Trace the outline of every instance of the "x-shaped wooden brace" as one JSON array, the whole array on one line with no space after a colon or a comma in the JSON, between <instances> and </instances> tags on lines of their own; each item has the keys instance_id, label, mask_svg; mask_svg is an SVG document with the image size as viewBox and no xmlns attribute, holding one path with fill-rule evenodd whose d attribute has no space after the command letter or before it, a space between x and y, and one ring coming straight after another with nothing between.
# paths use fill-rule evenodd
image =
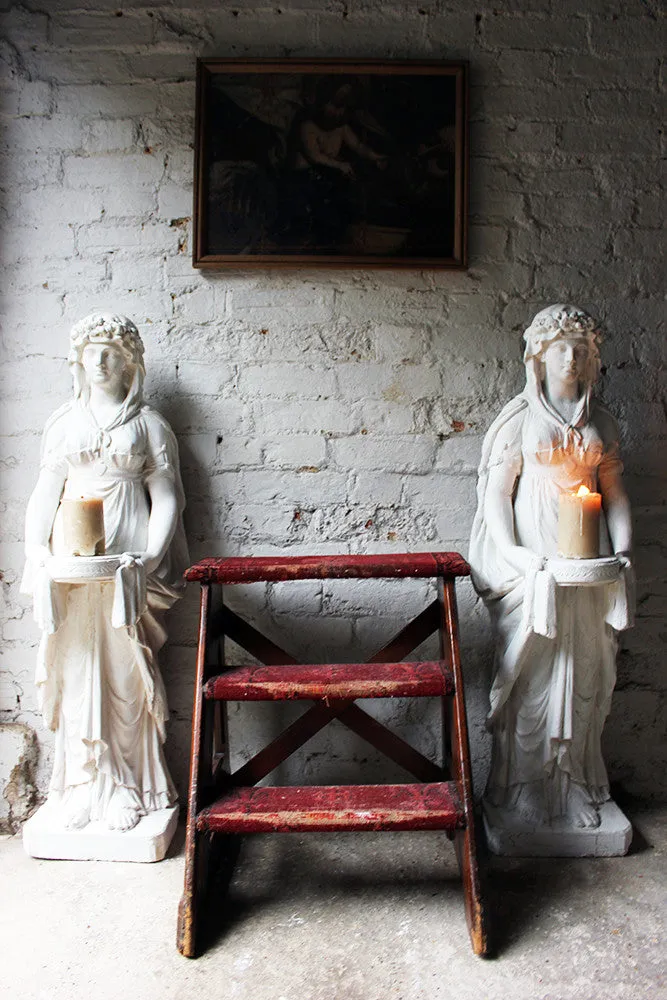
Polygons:
<instances>
[{"instance_id":1,"label":"x-shaped wooden brace","mask_svg":"<svg viewBox=\"0 0 667 1000\"><path fill-rule=\"evenodd\" d=\"M254 785L278 766L331 721L337 719L419 780L425 782L443 781L443 769L427 758L361 708L352 700L337 700L328 702L318 702L284 730L279 736L231 775L216 774L216 782L236 786ZM225 605L218 611L212 624L217 635L225 635L267 666L294 665L299 662ZM366 662L398 662L439 628L441 621L441 610L438 600L434 600L429 606L395 635L392 640Z\"/></svg>"}]
</instances>

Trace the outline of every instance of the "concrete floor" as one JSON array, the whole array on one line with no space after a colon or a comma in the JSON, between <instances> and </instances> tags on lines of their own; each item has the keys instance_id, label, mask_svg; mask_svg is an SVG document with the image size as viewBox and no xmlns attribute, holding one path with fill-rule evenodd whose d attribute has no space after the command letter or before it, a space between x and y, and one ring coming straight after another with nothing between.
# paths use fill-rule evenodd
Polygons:
<instances>
[{"instance_id":1,"label":"concrete floor","mask_svg":"<svg viewBox=\"0 0 667 1000\"><path fill-rule=\"evenodd\" d=\"M633 1000L667 997L667 951L663 934L666 892L667 809L627 809L637 831L630 854L624 859L572 860L490 860L487 864L489 901L493 908L498 950L495 960L477 960L470 950L453 850L443 835L426 833L260 836L246 839L231 888L231 908L223 909L209 950L198 960L183 959L174 948L177 905L182 885L182 830L165 861L156 865L39 861L26 857L18 836L0 842L0 995L25 1000L115 1000L131 996L143 1000L186 1000L197 997L230 1000L407 1000L450 997L465 1000Z\"/></svg>"}]
</instances>

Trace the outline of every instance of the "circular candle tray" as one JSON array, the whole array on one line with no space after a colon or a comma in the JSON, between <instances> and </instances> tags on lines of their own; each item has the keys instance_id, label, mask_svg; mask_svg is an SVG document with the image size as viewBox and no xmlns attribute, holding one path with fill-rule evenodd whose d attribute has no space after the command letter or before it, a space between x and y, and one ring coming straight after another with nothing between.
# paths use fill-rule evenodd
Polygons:
<instances>
[{"instance_id":1,"label":"circular candle tray","mask_svg":"<svg viewBox=\"0 0 667 1000\"><path fill-rule=\"evenodd\" d=\"M48 570L51 577L55 582L81 583L112 580L120 564L121 555L116 554L100 556L55 556L48 562Z\"/></svg>"},{"instance_id":2,"label":"circular candle tray","mask_svg":"<svg viewBox=\"0 0 667 1000\"><path fill-rule=\"evenodd\" d=\"M547 568L560 586L592 586L616 582L620 574L621 562L614 556L587 559L571 559L558 557L549 559Z\"/></svg>"}]
</instances>

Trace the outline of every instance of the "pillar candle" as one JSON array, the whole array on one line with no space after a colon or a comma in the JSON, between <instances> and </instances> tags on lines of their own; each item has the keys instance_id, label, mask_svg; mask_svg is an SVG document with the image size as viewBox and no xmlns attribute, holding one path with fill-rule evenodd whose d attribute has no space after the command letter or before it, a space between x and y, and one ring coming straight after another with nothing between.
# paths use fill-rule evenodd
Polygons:
<instances>
[{"instance_id":1,"label":"pillar candle","mask_svg":"<svg viewBox=\"0 0 667 1000\"><path fill-rule=\"evenodd\" d=\"M576 559L595 558L599 556L599 522L601 506L601 495L582 485L576 492L564 492L560 495L558 529L558 553L561 557Z\"/></svg>"},{"instance_id":2,"label":"pillar candle","mask_svg":"<svg viewBox=\"0 0 667 1000\"><path fill-rule=\"evenodd\" d=\"M103 499L82 497L75 499L65 499L61 501L62 517L64 540L68 554L75 556L84 556L103 555L105 551L105 540L103 506Z\"/></svg>"}]
</instances>

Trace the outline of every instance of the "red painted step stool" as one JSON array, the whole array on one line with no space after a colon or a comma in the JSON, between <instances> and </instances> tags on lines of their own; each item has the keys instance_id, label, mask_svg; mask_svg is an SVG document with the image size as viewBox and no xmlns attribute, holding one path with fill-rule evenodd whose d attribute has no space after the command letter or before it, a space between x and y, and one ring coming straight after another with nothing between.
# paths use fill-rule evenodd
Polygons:
<instances>
[{"instance_id":1,"label":"red painted step stool","mask_svg":"<svg viewBox=\"0 0 667 1000\"><path fill-rule=\"evenodd\" d=\"M185 883L178 916L178 948L187 958L196 956L198 915L207 889L209 852L213 835L264 832L443 829L454 839L463 882L466 915L474 953L486 955L487 942L476 850L468 738L458 638L455 577L469 575L469 566L457 552L351 556L204 559L186 571L186 580L201 582L201 607L194 707L186 841ZM365 664L300 664L222 603L220 585L312 579L404 578L437 578L439 596ZM339 720L413 775L419 783L385 785L252 787L333 719ZM229 771L225 706L226 701L308 699L315 703L279 736L233 774ZM444 769L435 764L355 704L356 698L441 696L443 704ZM440 637L441 660L425 662L400 662L437 629ZM224 658L225 635L266 665L257 667L225 665Z\"/></svg>"}]
</instances>

